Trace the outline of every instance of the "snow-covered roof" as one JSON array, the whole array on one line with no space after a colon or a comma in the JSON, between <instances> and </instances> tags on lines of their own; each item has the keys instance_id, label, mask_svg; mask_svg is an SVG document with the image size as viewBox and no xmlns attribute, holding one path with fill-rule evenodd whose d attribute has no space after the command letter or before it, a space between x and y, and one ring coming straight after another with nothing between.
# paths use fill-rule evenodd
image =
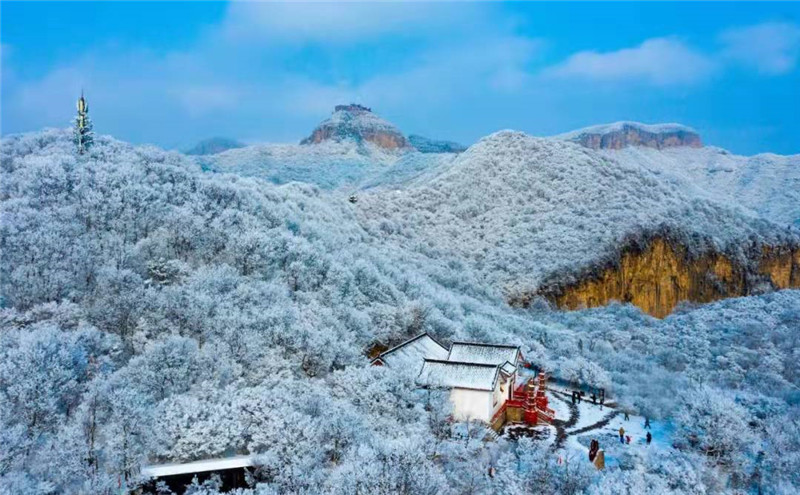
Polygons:
<instances>
[{"instance_id":1,"label":"snow-covered roof","mask_svg":"<svg viewBox=\"0 0 800 495\"><path fill-rule=\"evenodd\" d=\"M451 347L447 360L452 361L484 364L501 365L506 362L512 363L516 363L519 355L519 346L458 342L454 342Z\"/></svg>"},{"instance_id":2,"label":"snow-covered roof","mask_svg":"<svg viewBox=\"0 0 800 495\"><path fill-rule=\"evenodd\" d=\"M141 469L144 476L157 478L158 477L223 470L240 468L254 466L255 455L241 455L227 458L212 459L183 463L174 463L146 466Z\"/></svg>"},{"instance_id":3,"label":"snow-covered roof","mask_svg":"<svg viewBox=\"0 0 800 495\"><path fill-rule=\"evenodd\" d=\"M489 391L494 390L499 370L497 365L460 362L445 360L437 360L425 359L417 381L421 385L436 387L463 388Z\"/></svg>"},{"instance_id":4,"label":"snow-covered roof","mask_svg":"<svg viewBox=\"0 0 800 495\"><path fill-rule=\"evenodd\" d=\"M511 363L507 361L502 365L500 367L500 371L506 375L506 376L510 376L516 373L517 369L517 367Z\"/></svg>"},{"instance_id":5,"label":"snow-covered roof","mask_svg":"<svg viewBox=\"0 0 800 495\"><path fill-rule=\"evenodd\" d=\"M399 365L406 362L417 366L425 359L435 359L446 360L448 355L448 350L434 339L428 333L423 333L392 348L380 354L373 362L380 361L384 364L390 366Z\"/></svg>"},{"instance_id":6,"label":"snow-covered roof","mask_svg":"<svg viewBox=\"0 0 800 495\"><path fill-rule=\"evenodd\" d=\"M613 132L619 132L626 128L632 128L655 134L682 132L696 133L696 131L690 127L676 123L646 124L633 121L621 121L612 123L596 125L575 130L555 136L556 138L570 140L588 134L607 134Z\"/></svg>"}]
</instances>

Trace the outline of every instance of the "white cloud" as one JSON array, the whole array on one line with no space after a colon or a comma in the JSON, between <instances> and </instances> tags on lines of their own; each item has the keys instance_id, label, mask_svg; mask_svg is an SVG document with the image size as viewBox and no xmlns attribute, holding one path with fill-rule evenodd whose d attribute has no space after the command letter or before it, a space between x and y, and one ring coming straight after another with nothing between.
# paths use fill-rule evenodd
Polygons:
<instances>
[{"instance_id":1,"label":"white cloud","mask_svg":"<svg viewBox=\"0 0 800 495\"><path fill-rule=\"evenodd\" d=\"M466 23L480 21L481 17L478 13L486 9L479 4L462 5L457 9L448 8L444 3L425 4L416 2L402 3L384 1L364 2L343 2L324 1L310 3L272 2L233 2L229 6L223 26L223 35L229 39L264 39L297 42L352 42L392 34L419 34L425 32L435 33L450 26L462 27Z\"/></svg>"},{"instance_id":2,"label":"white cloud","mask_svg":"<svg viewBox=\"0 0 800 495\"><path fill-rule=\"evenodd\" d=\"M179 89L173 89L172 93L190 116L197 116L215 112L228 108L234 108L239 102L239 94L237 90L228 86L216 85L202 85L198 86L193 86L183 87Z\"/></svg>"},{"instance_id":3,"label":"white cloud","mask_svg":"<svg viewBox=\"0 0 800 495\"><path fill-rule=\"evenodd\" d=\"M644 41L640 46L609 52L583 51L570 56L566 61L545 71L545 75L555 77L574 77L599 81L640 81L662 86L692 84L706 79L715 71L715 63L707 56L693 49L677 38L655 38Z\"/></svg>"},{"instance_id":4,"label":"white cloud","mask_svg":"<svg viewBox=\"0 0 800 495\"><path fill-rule=\"evenodd\" d=\"M740 64L745 67L754 68L762 74L775 75L787 73L795 67L800 56L800 25L783 22L770 22L752 26L729 29L720 34L719 41L723 45L722 56L728 61Z\"/></svg>"}]
</instances>

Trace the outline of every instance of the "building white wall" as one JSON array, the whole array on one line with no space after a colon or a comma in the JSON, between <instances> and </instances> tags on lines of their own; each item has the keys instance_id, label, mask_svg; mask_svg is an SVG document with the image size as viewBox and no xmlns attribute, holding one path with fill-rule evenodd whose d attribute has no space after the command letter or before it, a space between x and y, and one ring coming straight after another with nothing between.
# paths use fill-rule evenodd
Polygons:
<instances>
[{"instance_id":1,"label":"building white wall","mask_svg":"<svg viewBox=\"0 0 800 495\"><path fill-rule=\"evenodd\" d=\"M492 417L496 411L499 410L506 401L508 397L509 382L501 376L498 380L494 392L493 390L492 411Z\"/></svg>"},{"instance_id":2,"label":"building white wall","mask_svg":"<svg viewBox=\"0 0 800 495\"><path fill-rule=\"evenodd\" d=\"M508 399L510 382L501 378L497 382L495 389L492 391L485 391L468 389L456 388L451 389L450 398L453 405L453 415L456 420L465 421L469 419L490 422L495 413L499 410Z\"/></svg>"},{"instance_id":3,"label":"building white wall","mask_svg":"<svg viewBox=\"0 0 800 495\"><path fill-rule=\"evenodd\" d=\"M492 412L492 391L485 391L468 389L452 388L450 395L450 399L453 405L453 416L457 421L478 420L488 422L491 420Z\"/></svg>"}]
</instances>

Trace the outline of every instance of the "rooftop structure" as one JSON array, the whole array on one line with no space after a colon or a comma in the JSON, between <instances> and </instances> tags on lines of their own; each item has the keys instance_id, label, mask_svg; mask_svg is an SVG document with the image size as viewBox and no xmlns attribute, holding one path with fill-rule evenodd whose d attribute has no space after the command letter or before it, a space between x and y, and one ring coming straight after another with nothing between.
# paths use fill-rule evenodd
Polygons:
<instances>
[{"instance_id":1,"label":"rooftop structure","mask_svg":"<svg viewBox=\"0 0 800 495\"><path fill-rule=\"evenodd\" d=\"M521 355L519 346L460 342L454 342L451 346L447 360L452 361L466 362L497 365L502 365L507 362L515 366L521 358Z\"/></svg>"},{"instance_id":2,"label":"rooftop structure","mask_svg":"<svg viewBox=\"0 0 800 495\"><path fill-rule=\"evenodd\" d=\"M498 365L486 364L425 359L418 377L418 384L429 386L491 391L495 389L499 374Z\"/></svg>"},{"instance_id":3,"label":"rooftop structure","mask_svg":"<svg viewBox=\"0 0 800 495\"><path fill-rule=\"evenodd\" d=\"M402 362L418 366L425 359L446 360L448 355L448 349L437 341L427 333L423 333L388 350L382 353L371 362L375 365L400 366Z\"/></svg>"}]
</instances>

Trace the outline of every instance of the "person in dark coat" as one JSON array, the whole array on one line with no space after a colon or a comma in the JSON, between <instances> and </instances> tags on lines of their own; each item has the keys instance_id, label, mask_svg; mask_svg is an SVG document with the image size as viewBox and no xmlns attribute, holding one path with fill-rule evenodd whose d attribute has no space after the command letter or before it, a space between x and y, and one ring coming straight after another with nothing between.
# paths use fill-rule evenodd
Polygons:
<instances>
[{"instance_id":1,"label":"person in dark coat","mask_svg":"<svg viewBox=\"0 0 800 495\"><path fill-rule=\"evenodd\" d=\"M645 417L645 421L644 428L649 429L651 428L651 426L650 422L649 417Z\"/></svg>"},{"instance_id":2,"label":"person in dark coat","mask_svg":"<svg viewBox=\"0 0 800 495\"><path fill-rule=\"evenodd\" d=\"M629 416L629 415L628 411L624 411L624 420L627 421L630 419Z\"/></svg>"},{"instance_id":3,"label":"person in dark coat","mask_svg":"<svg viewBox=\"0 0 800 495\"><path fill-rule=\"evenodd\" d=\"M590 443L589 454L589 458L590 462L593 462L597 453L599 449L599 443L596 439L592 439Z\"/></svg>"},{"instance_id":4,"label":"person in dark coat","mask_svg":"<svg viewBox=\"0 0 800 495\"><path fill-rule=\"evenodd\" d=\"M652 436L651 432L648 431L646 437L646 443L648 446L650 445L652 440Z\"/></svg>"},{"instance_id":5,"label":"person in dark coat","mask_svg":"<svg viewBox=\"0 0 800 495\"><path fill-rule=\"evenodd\" d=\"M592 403L596 405L596 396L594 393L591 395Z\"/></svg>"}]
</instances>

